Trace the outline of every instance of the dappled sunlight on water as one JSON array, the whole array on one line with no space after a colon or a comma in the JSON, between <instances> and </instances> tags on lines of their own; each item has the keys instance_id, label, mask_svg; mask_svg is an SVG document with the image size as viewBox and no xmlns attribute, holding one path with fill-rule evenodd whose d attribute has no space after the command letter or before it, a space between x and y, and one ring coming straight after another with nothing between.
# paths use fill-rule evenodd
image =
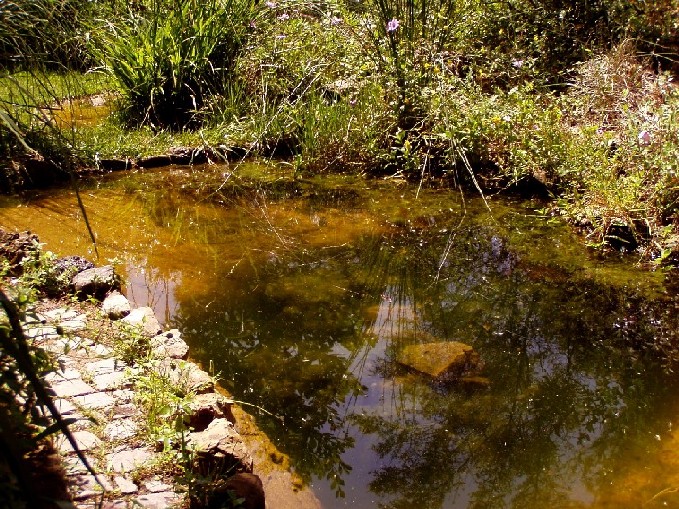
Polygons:
<instances>
[{"instance_id":1,"label":"dappled sunlight on water","mask_svg":"<svg viewBox=\"0 0 679 509\"><path fill-rule=\"evenodd\" d=\"M138 305L151 305L167 326L183 330L196 360L213 363L225 386L239 399L268 409L278 417L256 416L260 425L290 458L298 474L312 486L325 507L503 507L526 508L561 507L661 507L660 503L676 504L674 488L679 485L679 458L671 423L679 415L678 380L666 370L678 330L676 295L667 294L661 274L636 269L629 258L604 261L589 253L565 226L549 224L533 212L539 205L491 199L491 215L481 200L442 190L420 190L400 184L344 179L295 181L281 177L259 184L241 179L235 188L200 180L200 175L173 169L128 175L82 192L102 260L115 257L127 280L126 293ZM72 192L55 191L0 201L0 224L37 232L50 250L92 257L92 248ZM440 384L406 371L395 360L407 345L458 340L472 346L481 359L474 383ZM216 179L230 172L228 167L209 170Z\"/></svg>"}]
</instances>

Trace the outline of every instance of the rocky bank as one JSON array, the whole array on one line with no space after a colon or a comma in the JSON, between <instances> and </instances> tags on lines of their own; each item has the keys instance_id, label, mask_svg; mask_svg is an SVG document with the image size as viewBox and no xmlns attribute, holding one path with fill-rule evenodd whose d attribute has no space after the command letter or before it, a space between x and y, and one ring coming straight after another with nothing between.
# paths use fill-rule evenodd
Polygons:
<instances>
[{"instance_id":1,"label":"rocky bank","mask_svg":"<svg viewBox=\"0 0 679 509\"><path fill-rule=\"evenodd\" d=\"M119 291L119 279L112 266L94 267L76 256L56 261L76 272L70 283L74 294L89 301L43 299L22 324L25 334L32 343L51 355L55 369L43 378L59 411L69 424L79 450L83 452L92 471L78 457L69 442L63 435L55 435L54 446L59 453L71 500L60 505L79 508L113 508L138 507L161 509L175 507L315 508L320 504L291 472L286 458L257 429L252 419L215 385L214 377L189 360L189 348L176 329L164 330L150 308L135 308ZM150 439L147 402L155 396L152 392L161 384L169 385L175 394L187 395L173 408L165 410L168 419L182 419L181 441L171 437ZM0 255L16 267L23 255L16 255L21 236L0 231L5 242L0 244ZM122 348L119 339L121 329L132 341L149 346L142 359L131 356L130 344ZM176 464L180 458L190 458L192 484L177 476L181 471ZM16 245L8 248L8 237Z\"/></svg>"}]
</instances>

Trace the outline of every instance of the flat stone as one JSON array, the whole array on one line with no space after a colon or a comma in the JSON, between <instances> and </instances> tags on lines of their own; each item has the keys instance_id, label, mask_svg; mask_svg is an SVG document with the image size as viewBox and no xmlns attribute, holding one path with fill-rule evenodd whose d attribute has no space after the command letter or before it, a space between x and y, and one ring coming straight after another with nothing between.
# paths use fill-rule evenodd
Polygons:
<instances>
[{"instance_id":1,"label":"flat stone","mask_svg":"<svg viewBox=\"0 0 679 509\"><path fill-rule=\"evenodd\" d=\"M78 449L82 451L88 451L100 445L101 441L95 434L85 430L83 431L76 431L72 433L74 438L75 438ZM55 446L61 453L69 453L74 451L70 443L64 435L59 435L55 441Z\"/></svg>"},{"instance_id":2,"label":"flat stone","mask_svg":"<svg viewBox=\"0 0 679 509\"><path fill-rule=\"evenodd\" d=\"M161 359L166 358L181 359L185 359L188 357L189 347L181 337L180 331L176 329L171 329L171 330L163 333L152 338L150 344L154 357Z\"/></svg>"},{"instance_id":3,"label":"flat stone","mask_svg":"<svg viewBox=\"0 0 679 509\"><path fill-rule=\"evenodd\" d=\"M62 354L58 356L56 360L61 370L72 369L76 369L77 365L74 359L70 356L62 353Z\"/></svg>"},{"instance_id":4,"label":"flat stone","mask_svg":"<svg viewBox=\"0 0 679 509\"><path fill-rule=\"evenodd\" d=\"M112 407L115 403L115 401L112 396L104 392L95 392L93 393L74 397L73 399L76 404L82 407L92 409L104 409Z\"/></svg>"},{"instance_id":5,"label":"flat stone","mask_svg":"<svg viewBox=\"0 0 679 509\"><path fill-rule=\"evenodd\" d=\"M87 349L88 356L93 357L103 358L108 357L112 354L112 350L108 347L104 345L100 344L95 344Z\"/></svg>"},{"instance_id":6,"label":"flat stone","mask_svg":"<svg viewBox=\"0 0 679 509\"><path fill-rule=\"evenodd\" d=\"M128 418L129 419L117 419L110 422L106 425L103 431L104 436L110 440L125 440L135 436L138 430L138 426L135 422Z\"/></svg>"},{"instance_id":7,"label":"flat stone","mask_svg":"<svg viewBox=\"0 0 679 509\"><path fill-rule=\"evenodd\" d=\"M68 353L71 349L70 343L68 339L63 338L59 335L55 335L55 336L47 338L41 343L41 347L48 352L57 355Z\"/></svg>"},{"instance_id":8,"label":"flat stone","mask_svg":"<svg viewBox=\"0 0 679 509\"><path fill-rule=\"evenodd\" d=\"M172 491L172 486L157 479L153 479L143 483L146 490L152 493L157 493L167 491Z\"/></svg>"},{"instance_id":9,"label":"flat stone","mask_svg":"<svg viewBox=\"0 0 679 509\"><path fill-rule=\"evenodd\" d=\"M78 336L74 336L69 338L63 338L65 339L68 350L69 353L88 348L94 346L95 344L91 339L83 338Z\"/></svg>"},{"instance_id":10,"label":"flat stone","mask_svg":"<svg viewBox=\"0 0 679 509\"><path fill-rule=\"evenodd\" d=\"M93 362L87 363L84 368L88 372L93 376L101 374L105 374L124 370L127 364L117 359L113 358L108 358Z\"/></svg>"},{"instance_id":11,"label":"flat stone","mask_svg":"<svg viewBox=\"0 0 679 509\"><path fill-rule=\"evenodd\" d=\"M40 325L38 326L29 326L24 328L24 333L27 338L33 339L42 338L42 339L60 337L56 327L52 326L46 326Z\"/></svg>"},{"instance_id":12,"label":"flat stone","mask_svg":"<svg viewBox=\"0 0 679 509\"><path fill-rule=\"evenodd\" d=\"M62 398L85 395L95 392L94 388L87 384L80 378L56 381L51 384L51 389L57 397Z\"/></svg>"},{"instance_id":13,"label":"flat stone","mask_svg":"<svg viewBox=\"0 0 679 509\"><path fill-rule=\"evenodd\" d=\"M77 475L69 477L69 487L73 493L73 498L76 500L82 500L96 496L100 496L103 491L112 491L113 487L107 478L102 475L98 475L96 478L90 474L86 474L82 475Z\"/></svg>"},{"instance_id":14,"label":"flat stone","mask_svg":"<svg viewBox=\"0 0 679 509\"><path fill-rule=\"evenodd\" d=\"M98 505L93 507L89 506L85 509L130 509L130 503L126 500L104 500L100 507ZM76 508L80 509L80 507Z\"/></svg>"},{"instance_id":15,"label":"flat stone","mask_svg":"<svg viewBox=\"0 0 679 509\"><path fill-rule=\"evenodd\" d=\"M127 403L125 404L119 405L114 408L113 419L122 419L133 416L137 413L138 409L133 403Z\"/></svg>"},{"instance_id":16,"label":"flat stone","mask_svg":"<svg viewBox=\"0 0 679 509\"><path fill-rule=\"evenodd\" d=\"M62 307L60 308L56 308L42 313L42 316L47 320L54 322L58 322L64 320L68 320L76 317L78 313L75 310Z\"/></svg>"},{"instance_id":17,"label":"flat stone","mask_svg":"<svg viewBox=\"0 0 679 509\"><path fill-rule=\"evenodd\" d=\"M87 474L88 470L78 457L74 456L67 456L62 458L62 465L64 469L66 475L69 476L80 474ZM92 457L87 457L89 464L96 469L96 462Z\"/></svg>"},{"instance_id":18,"label":"flat stone","mask_svg":"<svg viewBox=\"0 0 679 509\"><path fill-rule=\"evenodd\" d=\"M93 383L96 388L101 391L114 389L122 386L125 382L126 378L124 373L120 372L113 372L98 375L93 378Z\"/></svg>"},{"instance_id":19,"label":"flat stone","mask_svg":"<svg viewBox=\"0 0 679 509\"><path fill-rule=\"evenodd\" d=\"M75 413L77 409L74 404L69 401L65 399L54 399L54 403L57 409L62 416L66 416Z\"/></svg>"},{"instance_id":20,"label":"flat stone","mask_svg":"<svg viewBox=\"0 0 679 509\"><path fill-rule=\"evenodd\" d=\"M114 481L116 485L122 494L126 495L127 494L132 494L138 492L138 487L135 483L128 479L122 476L115 476Z\"/></svg>"},{"instance_id":21,"label":"flat stone","mask_svg":"<svg viewBox=\"0 0 679 509\"><path fill-rule=\"evenodd\" d=\"M64 320L59 323L59 327L61 327L64 331L71 332L79 331L87 327L87 316L84 314L72 318L74 319Z\"/></svg>"},{"instance_id":22,"label":"flat stone","mask_svg":"<svg viewBox=\"0 0 679 509\"><path fill-rule=\"evenodd\" d=\"M65 380L73 380L81 378L81 375L79 371L74 369L67 369L63 370L58 370L49 373L45 375L44 380L51 383L53 382L58 383Z\"/></svg>"},{"instance_id":23,"label":"flat stone","mask_svg":"<svg viewBox=\"0 0 679 509\"><path fill-rule=\"evenodd\" d=\"M141 307L133 310L124 318L121 321L130 325L140 329L143 334L149 337L153 337L159 334L162 329L159 322L156 317L153 310L149 307Z\"/></svg>"},{"instance_id":24,"label":"flat stone","mask_svg":"<svg viewBox=\"0 0 679 509\"><path fill-rule=\"evenodd\" d=\"M181 495L173 492L161 492L157 493L151 493L140 496L136 499L136 502L146 509L167 509L176 506L182 502L183 498Z\"/></svg>"},{"instance_id":25,"label":"flat stone","mask_svg":"<svg viewBox=\"0 0 679 509\"><path fill-rule=\"evenodd\" d=\"M121 389L119 390L115 390L111 393L115 400L117 405L123 405L131 403L134 399L135 395L133 391L128 389Z\"/></svg>"},{"instance_id":26,"label":"flat stone","mask_svg":"<svg viewBox=\"0 0 679 509\"><path fill-rule=\"evenodd\" d=\"M464 372L474 367L478 362L478 357L474 352L472 347L463 343L455 341L426 343L410 345L404 348L397 357L397 361L406 367L435 378L439 378L454 375L460 376Z\"/></svg>"},{"instance_id":27,"label":"flat stone","mask_svg":"<svg viewBox=\"0 0 679 509\"><path fill-rule=\"evenodd\" d=\"M127 298L118 292L113 292L104 299L101 310L103 314L109 317L110 319L115 320L121 319L130 314L131 310L131 305Z\"/></svg>"},{"instance_id":28,"label":"flat stone","mask_svg":"<svg viewBox=\"0 0 679 509\"><path fill-rule=\"evenodd\" d=\"M150 461L154 458L154 454L151 450L144 448L139 448L135 449L127 449L106 455L107 468L117 473L127 473L132 471Z\"/></svg>"}]
</instances>

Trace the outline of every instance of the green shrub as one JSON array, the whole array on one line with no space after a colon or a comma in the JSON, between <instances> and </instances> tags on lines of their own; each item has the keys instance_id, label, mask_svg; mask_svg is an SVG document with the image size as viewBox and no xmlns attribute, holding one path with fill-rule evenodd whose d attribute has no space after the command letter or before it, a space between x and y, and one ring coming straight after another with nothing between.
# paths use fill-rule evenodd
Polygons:
<instances>
[{"instance_id":1,"label":"green shrub","mask_svg":"<svg viewBox=\"0 0 679 509\"><path fill-rule=\"evenodd\" d=\"M123 110L127 120L136 124L148 124L156 128L182 129L199 123L199 112L211 97L222 94L230 81L234 59L246 39L249 24L253 16L254 2L250 0L153 0L148 8L140 13L131 13L128 19L115 23L110 23L97 34L96 51L105 68L117 81L124 97Z\"/></svg>"}]
</instances>

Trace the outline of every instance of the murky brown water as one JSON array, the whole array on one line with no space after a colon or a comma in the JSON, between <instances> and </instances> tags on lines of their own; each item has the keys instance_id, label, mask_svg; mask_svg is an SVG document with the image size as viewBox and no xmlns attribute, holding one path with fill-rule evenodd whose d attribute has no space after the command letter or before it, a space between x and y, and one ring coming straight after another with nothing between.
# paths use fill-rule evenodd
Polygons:
<instances>
[{"instance_id":1,"label":"murky brown water","mask_svg":"<svg viewBox=\"0 0 679 509\"><path fill-rule=\"evenodd\" d=\"M629 260L597 260L566 227L548 224L533 213L538 204L490 200L491 214L479 199L445 190L417 190L404 185L339 177L295 182L284 172L270 172L268 181L253 186L259 167L203 168L195 172L177 169L126 175L82 192L102 260L115 257L127 277L127 295L139 305L151 304L167 326L182 328L197 360L213 362L227 388L240 399L266 408L279 417L258 416L259 423L290 457L298 473L311 484L325 507L517 507L670 507L679 504L679 438L673 428L679 416L678 379L666 370L668 348L659 353L649 345L677 340L677 299L660 274L636 269ZM71 191L54 191L0 201L0 225L37 232L48 248L63 254L93 255L86 229ZM468 342L480 354L489 387L440 386L400 370L393 357L403 347L425 339ZM219 180L230 182L216 192Z\"/></svg>"}]
</instances>

